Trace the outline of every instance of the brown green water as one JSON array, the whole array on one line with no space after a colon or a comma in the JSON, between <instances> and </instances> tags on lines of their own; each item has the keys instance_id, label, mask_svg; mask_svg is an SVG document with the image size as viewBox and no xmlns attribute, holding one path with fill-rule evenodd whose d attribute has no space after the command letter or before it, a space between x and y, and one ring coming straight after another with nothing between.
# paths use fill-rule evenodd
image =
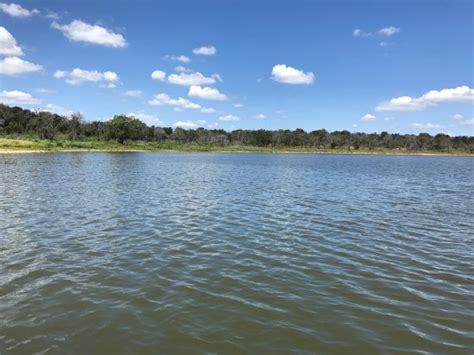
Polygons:
<instances>
[{"instance_id":1,"label":"brown green water","mask_svg":"<svg viewBox=\"0 0 474 355\"><path fill-rule=\"evenodd\" d=\"M474 220L474 158L464 157L295 155L248 154L73 153L0 156L0 354L211 353L472 353L474 336L473 270Z\"/></svg>"}]
</instances>

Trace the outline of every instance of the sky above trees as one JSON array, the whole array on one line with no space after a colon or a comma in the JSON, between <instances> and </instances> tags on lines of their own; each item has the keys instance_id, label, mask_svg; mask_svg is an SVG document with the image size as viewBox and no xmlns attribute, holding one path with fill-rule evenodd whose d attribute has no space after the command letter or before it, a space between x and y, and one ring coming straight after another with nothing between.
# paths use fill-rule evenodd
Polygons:
<instances>
[{"instance_id":1,"label":"sky above trees","mask_svg":"<svg viewBox=\"0 0 474 355\"><path fill-rule=\"evenodd\" d=\"M150 125L190 128L198 127L232 129L319 129L377 132L473 134L473 2L466 0L362 1L95 1L28 1L0 3L0 102L31 109L44 110L67 115L78 110L88 120L106 120L116 114L131 114Z\"/></svg>"}]
</instances>

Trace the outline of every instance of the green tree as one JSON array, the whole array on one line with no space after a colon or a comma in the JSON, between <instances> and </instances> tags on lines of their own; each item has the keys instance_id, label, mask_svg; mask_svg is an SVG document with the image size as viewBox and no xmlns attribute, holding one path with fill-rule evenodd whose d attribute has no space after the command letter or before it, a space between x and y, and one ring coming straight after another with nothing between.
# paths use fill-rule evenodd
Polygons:
<instances>
[{"instance_id":1,"label":"green tree","mask_svg":"<svg viewBox=\"0 0 474 355\"><path fill-rule=\"evenodd\" d=\"M146 129L146 125L142 122L136 118L128 117L124 115L118 115L106 123L106 130L108 139L116 139L118 143L123 144L127 140L139 140L144 138L144 133Z\"/></svg>"}]
</instances>

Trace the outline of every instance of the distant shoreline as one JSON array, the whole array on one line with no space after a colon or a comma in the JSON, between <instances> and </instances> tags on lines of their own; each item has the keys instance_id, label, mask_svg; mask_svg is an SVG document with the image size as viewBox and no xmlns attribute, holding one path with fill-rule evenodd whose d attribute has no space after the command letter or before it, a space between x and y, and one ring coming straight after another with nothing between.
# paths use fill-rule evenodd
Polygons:
<instances>
[{"instance_id":1,"label":"distant shoreline","mask_svg":"<svg viewBox=\"0 0 474 355\"><path fill-rule=\"evenodd\" d=\"M23 140L4 138L0 138L0 155L23 154L68 153L137 153L150 152L173 153L254 153L277 154L328 154L351 155L390 155L409 156L413 155L420 156L459 156L474 157L474 154L466 152L451 152L425 151L410 151L391 149L358 150L352 149L320 149L295 147L284 147L278 148L246 146L229 146L225 147L214 145L176 144L165 144L134 142L130 142L123 145L113 142L77 141L63 141Z\"/></svg>"}]
</instances>

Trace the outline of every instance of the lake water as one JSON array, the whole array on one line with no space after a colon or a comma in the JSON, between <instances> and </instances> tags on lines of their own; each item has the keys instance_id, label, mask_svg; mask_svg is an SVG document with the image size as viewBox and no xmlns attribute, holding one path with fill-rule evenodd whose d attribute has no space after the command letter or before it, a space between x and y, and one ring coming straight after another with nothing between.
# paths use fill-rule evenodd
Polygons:
<instances>
[{"instance_id":1,"label":"lake water","mask_svg":"<svg viewBox=\"0 0 474 355\"><path fill-rule=\"evenodd\" d=\"M260 353L392 353L399 352L472 353L474 341L474 158L462 157L241 154L106 153L0 155L0 353L82 353Z\"/></svg>"}]
</instances>

